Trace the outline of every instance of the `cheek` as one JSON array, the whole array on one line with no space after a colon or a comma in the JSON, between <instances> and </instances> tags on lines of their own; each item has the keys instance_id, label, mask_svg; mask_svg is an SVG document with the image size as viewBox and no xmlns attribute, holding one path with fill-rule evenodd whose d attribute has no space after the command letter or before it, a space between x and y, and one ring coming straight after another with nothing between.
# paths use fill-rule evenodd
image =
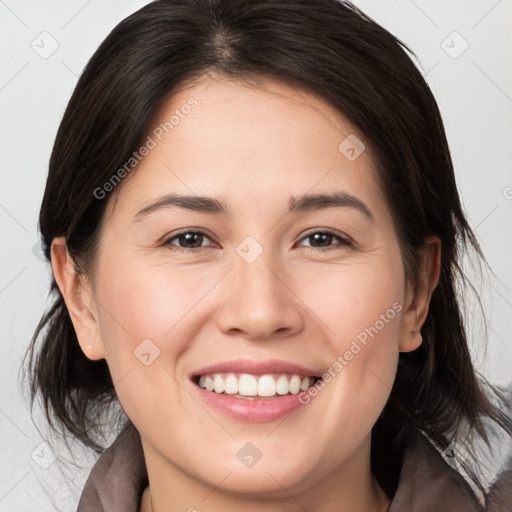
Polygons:
<instances>
[{"instance_id":1,"label":"cheek","mask_svg":"<svg viewBox=\"0 0 512 512\"><path fill-rule=\"evenodd\" d=\"M326 339L330 341L331 348L337 353L342 353L350 348L352 340L357 339L362 343L377 336L384 340L395 341L394 350L398 345L398 329L404 295L404 278L399 256L391 255L387 258L382 256L366 258L343 265L329 266L318 266L301 275L300 287L296 288L308 307L323 324Z\"/></svg>"},{"instance_id":2,"label":"cheek","mask_svg":"<svg viewBox=\"0 0 512 512\"><path fill-rule=\"evenodd\" d=\"M114 383L123 379L123 386L136 382L140 389L151 386L156 374L167 369L173 373L175 361L186 344L186 336L179 336L185 323L180 321L192 307L195 297L195 293L187 294L184 286L161 273L120 265L101 281L101 286L97 291L100 303L99 314L100 334L104 345L105 355Z\"/></svg>"},{"instance_id":3,"label":"cheek","mask_svg":"<svg viewBox=\"0 0 512 512\"><path fill-rule=\"evenodd\" d=\"M193 268L178 270L164 265L144 266L141 260L125 258L119 265L112 266L99 277L97 293L101 306L99 310L101 336L105 347L105 357L120 401L127 414L134 419L142 415L142 409L159 410L162 400L175 400L178 385L172 376L177 375L176 365L198 334L201 324L197 317L201 309L201 302L219 279L217 273L199 275Z\"/></svg>"},{"instance_id":4,"label":"cheek","mask_svg":"<svg viewBox=\"0 0 512 512\"><path fill-rule=\"evenodd\" d=\"M335 270L323 269L314 277L304 276L308 286L303 288L307 304L322 321L323 337L328 343L329 360L326 360L327 370L323 381L328 381L325 388L319 390L319 394L329 393L332 408L321 413L334 425L342 422L346 433L364 435L376 421L387 401L395 378L399 351L400 320L402 315L404 280L399 255L390 254L389 258L381 258Z\"/></svg>"},{"instance_id":5,"label":"cheek","mask_svg":"<svg viewBox=\"0 0 512 512\"><path fill-rule=\"evenodd\" d=\"M119 267L102 281L98 294L103 305L101 319L102 335L108 350L133 351L144 339L149 338L161 349L180 349L176 344L181 337L175 335L186 323L186 318L203 295L203 281L183 272L157 267L127 265ZM170 346L165 346L164 339L168 345L170 338L174 341Z\"/></svg>"}]
</instances>

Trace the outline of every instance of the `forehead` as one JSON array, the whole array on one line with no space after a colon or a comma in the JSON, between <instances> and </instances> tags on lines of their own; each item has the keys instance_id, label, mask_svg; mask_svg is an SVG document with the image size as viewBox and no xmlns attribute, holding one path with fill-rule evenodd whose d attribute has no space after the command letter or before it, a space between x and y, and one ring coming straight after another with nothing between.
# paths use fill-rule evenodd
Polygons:
<instances>
[{"instance_id":1,"label":"forehead","mask_svg":"<svg viewBox=\"0 0 512 512\"><path fill-rule=\"evenodd\" d=\"M348 193L370 196L380 195L371 151L363 136L333 107L313 94L276 80L264 80L256 84L222 77L204 76L190 83L183 84L168 97L152 121L145 140L152 147L118 190L121 206L131 206L147 198L171 192L227 197L245 206L248 193L252 199L281 199L286 202L290 196L341 188ZM356 157L345 151L355 144Z\"/></svg>"}]
</instances>

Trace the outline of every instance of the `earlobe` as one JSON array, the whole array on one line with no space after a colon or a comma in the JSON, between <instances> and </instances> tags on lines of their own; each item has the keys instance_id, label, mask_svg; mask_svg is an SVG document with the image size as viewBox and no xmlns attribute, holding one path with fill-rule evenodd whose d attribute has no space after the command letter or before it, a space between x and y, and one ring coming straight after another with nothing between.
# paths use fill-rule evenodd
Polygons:
<instances>
[{"instance_id":1,"label":"earlobe","mask_svg":"<svg viewBox=\"0 0 512 512\"><path fill-rule=\"evenodd\" d=\"M404 337L400 343L400 352L408 352L418 349L422 342L422 336L419 330L414 329L409 333L408 337L406 332Z\"/></svg>"},{"instance_id":2,"label":"earlobe","mask_svg":"<svg viewBox=\"0 0 512 512\"><path fill-rule=\"evenodd\" d=\"M406 300L407 308L404 312L402 319L401 334L399 345L399 351L406 352L416 350L422 343L421 327L427 318L431 296L439 281L441 265L441 240L436 236L430 236L425 241L421 251L421 256L418 271L418 283L415 289L411 287L407 286L406 295Z\"/></svg>"},{"instance_id":3,"label":"earlobe","mask_svg":"<svg viewBox=\"0 0 512 512\"><path fill-rule=\"evenodd\" d=\"M104 350L99 328L97 311L91 291L82 275L78 273L73 260L70 254L64 237L57 237L52 241L51 250L51 263L54 276L69 313L72 322L80 345L85 355L92 360L97 360L104 357Z\"/></svg>"}]
</instances>

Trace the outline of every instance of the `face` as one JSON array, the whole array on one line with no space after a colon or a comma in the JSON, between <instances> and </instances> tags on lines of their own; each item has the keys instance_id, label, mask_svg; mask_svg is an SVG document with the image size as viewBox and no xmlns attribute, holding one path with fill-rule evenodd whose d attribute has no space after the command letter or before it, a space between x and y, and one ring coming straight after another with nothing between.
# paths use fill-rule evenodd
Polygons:
<instances>
[{"instance_id":1,"label":"face","mask_svg":"<svg viewBox=\"0 0 512 512\"><path fill-rule=\"evenodd\" d=\"M242 493L276 496L314 488L317 493L332 476L349 480L351 471L369 457L370 431L388 399L394 379L399 351L416 348L409 334L414 325L413 298L409 293L393 221L377 178L369 146L361 151L364 138L325 101L276 81L267 81L257 87L233 80L206 77L175 92L156 116L147 143L149 150L136 169L118 185L107 207L93 281L93 336L93 348L87 354L94 359L105 357L122 407L140 432L148 463L209 486ZM322 195L338 200L307 201L305 197ZM170 196L190 196L190 200L169 200ZM314 384L305 377L324 377Z\"/></svg>"}]
</instances>

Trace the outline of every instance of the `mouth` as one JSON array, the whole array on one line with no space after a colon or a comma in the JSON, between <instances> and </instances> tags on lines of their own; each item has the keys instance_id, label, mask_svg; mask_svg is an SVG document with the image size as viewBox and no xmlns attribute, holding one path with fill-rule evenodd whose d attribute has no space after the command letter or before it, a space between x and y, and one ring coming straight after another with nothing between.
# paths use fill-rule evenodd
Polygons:
<instances>
[{"instance_id":1,"label":"mouth","mask_svg":"<svg viewBox=\"0 0 512 512\"><path fill-rule=\"evenodd\" d=\"M297 410L312 410L302 406L311 401L307 391L321 379L317 371L288 361L275 359L262 361L246 359L239 359L221 362L198 369L189 376L198 397L207 406L235 420L250 423L270 422L279 420Z\"/></svg>"},{"instance_id":2,"label":"mouth","mask_svg":"<svg viewBox=\"0 0 512 512\"><path fill-rule=\"evenodd\" d=\"M292 373L267 373L263 374L228 372L217 372L215 373L204 373L192 376L192 381L199 387L209 392L219 395L228 395L232 397L247 400L276 399L290 395L297 395L302 391L306 391L317 383L322 378L317 376L308 376Z\"/></svg>"}]
</instances>

